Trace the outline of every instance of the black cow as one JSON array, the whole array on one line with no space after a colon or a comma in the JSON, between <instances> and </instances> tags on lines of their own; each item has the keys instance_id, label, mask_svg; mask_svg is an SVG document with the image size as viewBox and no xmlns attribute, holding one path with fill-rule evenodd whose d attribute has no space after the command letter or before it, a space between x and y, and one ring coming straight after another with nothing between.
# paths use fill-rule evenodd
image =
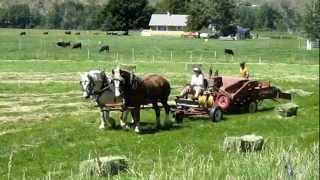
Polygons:
<instances>
[{"instance_id":1,"label":"black cow","mask_svg":"<svg viewBox=\"0 0 320 180\"><path fill-rule=\"evenodd\" d=\"M234 56L234 54L233 50L229 49L224 49L224 53L225 55L228 54Z\"/></svg>"},{"instance_id":2,"label":"black cow","mask_svg":"<svg viewBox=\"0 0 320 180\"><path fill-rule=\"evenodd\" d=\"M48 35L48 32L43 32L43 35Z\"/></svg>"},{"instance_id":3,"label":"black cow","mask_svg":"<svg viewBox=\"0 0 320 180\"><path fill-rule=\"evenodd\" d=\"M80 32L76 32L75 35L80 35Z\"/></svg>"},{"instance_id":4,"label":"black cow","mask_svg":"<svg viewBox=\"0 0 320 180\"><path fill-rule=\"evenodd\" d=\"M64 47L68 47L72 44L69 42L68 42L61 41L56 43L57 45L58 46L66 48Z\"/></svg>"},{"instance_id":5,"label":"black cow","mask_svg":"<svg viewBox=\"0 0 320 180\"><path fill-rule=\"evenodd\" d=\"M26 35L26 32L20 32L20 36L22 36Z\"/></svg>"},{"instance_id":6,"label":"black cow","mask_svg":"<svg viewBox=\"0 0 320 180\"><path fill-rule=\"evenodd\" d=\"M66 36L67 35L71 35L71 31L65 31Z\"/></svg>"},{"instance_id":7,"label":"black cow","mask_svg":"<svg viewBox=\"0 0 320 180\"><path fill-rule=\"evenodd\" d=\"M80 48L81 50L82 46L81 42L77 42L79 43L75 43L72 45L72 49L75 49Z\"/></svg>"},{"instance_id":8,"label":"black cow","mask_svg":"<svg viewBox=\"0 0 320 180\"><path fill-rule=\"evenodd\" d=\"M105 34L110 35L119 35L119 33L115 32L108 32Z\"/></svg>"},{"instance_id":9,"label":"black cow","mask_svg":"<svg viewBox=\"0 0 320 180\"><path fill-rule=\"evenodd\" d=\"M104 45L103 47L102 45L99 51L99 53L104 52L102 51L109 52L109 46L108 45Z\"/></svg>"}]
</instances>

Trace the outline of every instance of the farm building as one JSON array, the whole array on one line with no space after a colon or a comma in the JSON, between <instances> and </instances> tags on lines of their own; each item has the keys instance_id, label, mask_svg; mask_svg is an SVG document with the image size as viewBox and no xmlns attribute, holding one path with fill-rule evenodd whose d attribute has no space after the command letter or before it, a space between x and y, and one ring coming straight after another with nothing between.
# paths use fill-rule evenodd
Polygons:
<instances>
[{"instance_id":1,"label":"farm building","mask_svg":"<svg viewBox=\"0 0 320 180\"><path fill-rule=\"evenodd\" d=\"M184 15L172 14L169 13L165 14L154 14L152 15L149 23L150 29L151 32L152 30L152 35L158 35L156 34L167 35L181 35L186 29L187 25L187 21L188 15Z\"/></svg>"},{"instance_id":2,"label":"farm building","mask_svg":"<svg viewBox=\"0 0 320 180\"><path fill-rule=\"evenodd\" d=\"M235 35L238 41L239 40L250 38L250 30L249 28L245 28L238 26L237 25L236 33Z\"/></svg>"}]
</instances>

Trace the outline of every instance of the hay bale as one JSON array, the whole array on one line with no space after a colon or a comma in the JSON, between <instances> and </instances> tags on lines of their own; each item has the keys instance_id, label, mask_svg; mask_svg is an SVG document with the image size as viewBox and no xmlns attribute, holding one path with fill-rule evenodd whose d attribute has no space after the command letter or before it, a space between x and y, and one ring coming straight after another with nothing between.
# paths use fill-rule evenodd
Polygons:
<instances>
[{"instance_id":1,"label":"hay bale","mask_svg":"<svg viewBox=\"0 0 320 180\"><path fill-rule=\"evenodd\" d=\"M81 176L83 177L94 176L110 176L115 175L122 171L126 170L128 167L128 161L126 157L118 156L108 156L104 157L100 157L99 159L92 159L84 161L81 162L79 167Z\"/></svg>"},{"instance_id":2,"label":"hay bale","mask_svg":"<svg viewBox=\"0 0 320 180\"><path fill-rule=\"evenodd\" d=\"M250 135L243 135L245 136L241 136L241 144L240 146L241 152L246 152L261 151L263 147L264 141L263 137L262 136Z\"/></svg>"},{"instance_id":3,"label":"hay bale","mask_svg":"<svg viewBox=\"0 0 320 180\"><path fill-rule=\"evenodd\" d=\"M241 139L240 137L236 137L230 136L232 137L225 137L223 145L223 150L227 152L238 152L240 151Z\"/></svg>"},{"instance_id":4,"label":"hay bale","mask_svg":"<svg viewBox=\"0 0 320 180\"><path fill-rule=\"evenodd\" d=\"M298 107L300 107L296 104L292 103L286 103L288 104L284 104L280 105L275 109L278 114L282 117L288 117L295 116L297 115Z\"/></svg>"},{"instance_id":5,"label":"hay bale","mask_svg":"<svg viewBox=\"0 0 320 180\"><path fill-rule=\"evenodd\" d=\"M262 150L264 142L264 140L262 136L250 135L243 135L245 136L237 137L227 137L224 139L223 150L227 152L249 152L258 151Z\"/></svg>"}]
</instances>

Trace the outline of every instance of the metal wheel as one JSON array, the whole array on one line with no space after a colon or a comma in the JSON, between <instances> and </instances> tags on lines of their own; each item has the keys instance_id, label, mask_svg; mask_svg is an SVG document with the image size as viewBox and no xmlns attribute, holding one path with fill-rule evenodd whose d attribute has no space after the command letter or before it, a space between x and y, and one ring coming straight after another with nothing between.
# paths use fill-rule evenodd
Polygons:
<instances>
[{"instance_id":1,"label":"metal wheel","mask_svg":"<svg viewBox=\"0 0 320 180\"><path fill-rule=\"evenodd\" d=\"M231 101L230 98L225 95L221 94L220 95L219 94L217 98L216 102L217 100L217 105L220 107L224 110L226 110L231 105Z\"/></svg>"},{"instance_id":2,"label":"metal wheel","mask_svg":"<svg viewBox=\"0 0 320 180\"><path fill-rule=\"evenodd\" d=\"M220 107L216 107L218 106L211 108L209 112L209 116L212 121L217 122L221 120L222 120L223 116L223 112Z\"/></svg>"},{"instance_id":3,"label":"metal wheel","mask_svg":"<svg viewBox=\"0 0 320 180\"><path fill-rule=\"evenodd\" d=\"M257 102L253 101L249 103L248 106L248 112L251 113L255 113L257 110Z\"/></svg>"}]
</instances>

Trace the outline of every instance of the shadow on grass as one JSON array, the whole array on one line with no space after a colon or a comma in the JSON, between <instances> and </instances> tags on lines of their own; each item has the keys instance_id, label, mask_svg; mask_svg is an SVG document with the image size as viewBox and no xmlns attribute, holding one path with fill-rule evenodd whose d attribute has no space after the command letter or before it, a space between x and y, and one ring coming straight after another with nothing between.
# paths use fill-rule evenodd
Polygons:
<instances>
[{"instance_id":1,"label":"shadow on grass","mask_svg":"<svg viewBox=\"0 0 320 180\"><path fill-rule=\"evenodd\" d=\"M151 134L160 133L162 131L170 131L183 128L180 124L173 124L172 126L168 127L162 125L160 128L156 128L154 123L148 122L140 122L140 133L138 134ZM129 131L133 131L135 126L134 125L133 123L130 123L128 124L129 128L127 129L122 128L120 125L118 125L113 128L110 127L109 129L116 130L122 130Z\"/></svg>"}]
</instances>

